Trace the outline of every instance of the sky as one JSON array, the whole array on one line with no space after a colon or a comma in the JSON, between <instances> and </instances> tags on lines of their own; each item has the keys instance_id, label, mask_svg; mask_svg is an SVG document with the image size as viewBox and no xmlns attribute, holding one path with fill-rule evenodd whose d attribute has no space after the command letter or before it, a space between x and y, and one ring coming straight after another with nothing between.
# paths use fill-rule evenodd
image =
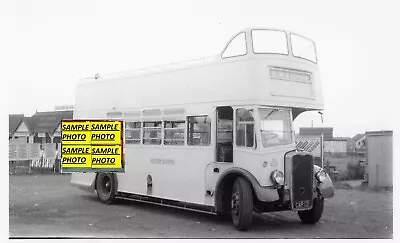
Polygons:
<instances>
[{"instance_id":1,"label":"sky","mask_svg":"<svg viewBox=\"0 0 400 243\"><path fill-rule=\"evenodd\" d=\"M308 37L316 42L325 108L322 122L319 114L311 112L300 115L295 122L295 128L303 126L321 126L334 128L334 136L350 136L372 130L394 130L396 86L400 78L397 59L400 55L399 18L395 1L117 1L84 1L80 0L58 1L50 0L20 1L8 1L6 8L1 8L1 21L4 28L1 48L2 84L7 86L8 113L23 113L28 117L36 111L53 110L55 105L74 104L74 89L79 79L91 76L130 70L219 54L232 36L244 28L255 27L285 29Z\"/></svg>"}]
</instances>

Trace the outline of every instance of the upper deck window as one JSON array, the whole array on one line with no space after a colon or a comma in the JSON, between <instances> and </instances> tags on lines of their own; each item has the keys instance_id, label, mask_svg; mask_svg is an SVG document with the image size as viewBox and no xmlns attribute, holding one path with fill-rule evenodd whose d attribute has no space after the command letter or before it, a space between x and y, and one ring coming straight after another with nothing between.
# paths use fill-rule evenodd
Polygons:
<instances>
[{"instance_id":1,"label":"upper deck window","mask_svg":"<svg viewBox=\"0 0 400 243\"><path fill-rule=\"evenodd\" d=\"M291 35L292 52L294 56L306 59L315 63L317 63L316 51L314 43L310 40L303 37L295 34L291 34L290 37Z\"/></svg>"},{"instance_id":2,"label":"upper deck window","mask_svg":"<svg viewBox=\"0 0 400 243\"><path fill-rule=\"evenodd\" d=\"M282 31L272 30L252 30L253 49L254 53L259 54L265 53L272 54L283 54L287 55L288 53L288 46L287 42L286 33Z\"/></svg>"},{"instance_id":3,"label":"upper deck window","mask_svg":"<svg viewBox=\"0 0 400 243\"><path fill-rule=\"evenodd\" d=\"M233 38L226 48L222 54L222 58L225 58L238 56L242 56L247 54L246 39L245 33L241 32L243 33L238 34L234 39Z\"/></svg>"}]
</instances>

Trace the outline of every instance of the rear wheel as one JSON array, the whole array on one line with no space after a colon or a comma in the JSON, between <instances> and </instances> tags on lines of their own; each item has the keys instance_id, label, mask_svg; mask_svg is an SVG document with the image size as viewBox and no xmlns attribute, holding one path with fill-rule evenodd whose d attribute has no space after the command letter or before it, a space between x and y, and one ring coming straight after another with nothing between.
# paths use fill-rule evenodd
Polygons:
<instances>
[{"instance_id":1,"label":"rear wheel","mask_svg":"<svg viewBox=\"0 0 400 243\"><path fill-rule=\"evenodd\" d=\"M313 224L317 223L320 219L322 215L324 207L324 198L317 198L313 200L313 208L309 210L301 211L298 212L299 217L303 224Z\"/></svg>"},{"instance_id":2,"label":"rear wheel","mask_svg":"<svg viewBox=\"0 0 400 243\"><path fill-rule=\"evenodd\" d=\"M241 177L238 177L234 183L232 191L231 204L231 215L233 224L235 228L241 231L245 231L250 227L252 223L253 211L253 197L251 185L248 181Z\"/></svg>"},{"instance_id":3,"label":"rear wheel","mask_svg":"<svg viewBox=\"0 0 400 243\"><path fill-rule=\"evenodd\" d=\"M110 204L114 202L115 200L117 189L117 179L115 174L109 173L100 173L97 175L96 184L96 189L99 200L106 204Z\"/></svg>"}]
</instances>

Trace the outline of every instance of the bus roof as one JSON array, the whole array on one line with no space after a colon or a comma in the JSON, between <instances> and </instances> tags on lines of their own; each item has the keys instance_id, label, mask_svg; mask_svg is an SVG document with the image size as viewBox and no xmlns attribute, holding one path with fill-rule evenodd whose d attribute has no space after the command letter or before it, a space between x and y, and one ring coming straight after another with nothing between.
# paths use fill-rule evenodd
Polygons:
<instances>
[{"instance_id":1,"label":"bus roof","mask_svg":"<svg viewBox=\"0 0 400 243\"><path fill-rule=\"evenodd\" d=\"M232 105L237 104L254 104L304 108L305 109L323 109L323 102L318 67L316 63L294 56L290 46L287 54L267 53L254 53L251 31L261 29L249 28L240 32L247 36L244 44L247 51L245 55L235 56L225 58L221 55L132 71L105 75L85 79L78 83L75 109L79 111L95 109L99 110L136 109L150 107L207 103ZM283 32L289 47L291 42L287 32ZM87 97L94 97L92 102L87 102ZM269 31L277 31L269 29L262 29Z\"/></svg>"}]
</instances>

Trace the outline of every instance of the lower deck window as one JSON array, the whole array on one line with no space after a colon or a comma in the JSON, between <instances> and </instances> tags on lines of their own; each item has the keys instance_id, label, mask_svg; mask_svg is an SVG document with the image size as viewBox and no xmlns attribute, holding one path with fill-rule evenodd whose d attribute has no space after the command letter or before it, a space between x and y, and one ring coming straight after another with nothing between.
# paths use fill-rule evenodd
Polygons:
<instances>
[{"instance_id":1,"label":"lower deck window","mask_svg":"<svg viewBox=\"0 0 400 243\"><path fill-rule=\"evenodd\" d=\"M191 116L193 117L188 117L188 141L187 139L188 145L206 146L210 144L211 140L211 121L209 117L207 116Z\"/></svg>"},{"instance_id":2,"label":"lower deck window","mask_svg":"<svg viewBox=\"0 0 400 243\"><path fill-rule=\"evenodd\" d=\"M156 121L158 122L144 122L143 125L143 144L151 144L160 145L161 143L161 136L162 122L160 121Z\"/></svg>"},{"instance_id":3,"label":"lower deck window","mask_svg":"<svg viewBox=\"0 0 400 243\"><path fill-rule=\"evenodd\" d=\"M164 124L164 144L167 145L184 145L185 122L186 121L165 121Z\"/></svg>"},{"instance_id":4,"label":"lower deck window","mask_svg":"<svg viewBox=\"0 0 400 243\"><path fill-rule=\"evenodd\" d=\"M126 122L125 125L125 140L127 144L140 144L141 136L140 138L141 128L141 122Z\"/></svg>"}]
</instances>

